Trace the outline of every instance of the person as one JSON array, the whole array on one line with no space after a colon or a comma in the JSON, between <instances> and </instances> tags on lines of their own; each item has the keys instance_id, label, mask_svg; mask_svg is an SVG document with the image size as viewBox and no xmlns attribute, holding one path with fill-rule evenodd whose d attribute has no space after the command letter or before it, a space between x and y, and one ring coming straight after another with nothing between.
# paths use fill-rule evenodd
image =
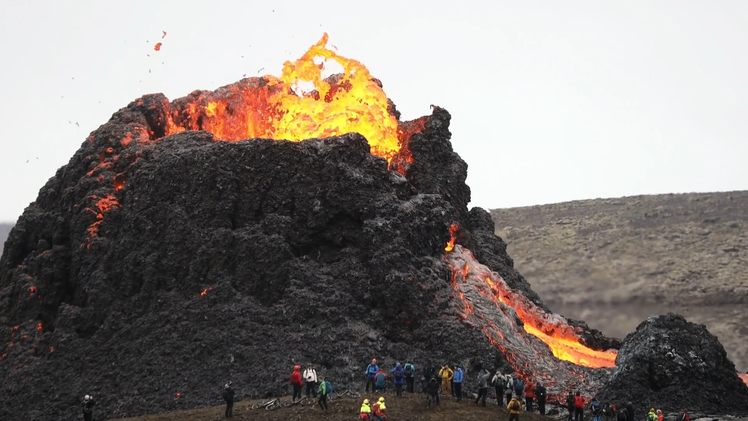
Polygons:
<instances>
[{"instance_id":1,"label":"person","mask_svg":"<svg viewBox=\"0 0 748 421\"><path fill-rule=\"evenodd\" d=\"M293 391L293 395L292 400L295 401L301 398L302 381L302 377L300 371L300 365L294 366L294 370L290 376L290 383L292 386Z\"/></svg>"},{"instance_id":2,"label":"person","mask_svg":"<svg viewBox=\"0 0 748 421\"><path fill-rule=\"evenodd\" d=\"M404 369L406 385L407 391L410 393L414 393L414 385L415 373L416 369L411 360L405 364Z\"/></svg>"},{"instance_id":3,"label":"person","mask_svg":"<svg viewBox=\"0 0 748 421\"><path fill-rule=\"evenodd\" d=\"M461 366L457 365L454 372L453 381L454 385L453 390L455 397L456 395L457 402L461 402L462 396L462 386L464 379L464 373Z\"/></svg>"},{"instance_id":4,"label":"person","mask_svg":"<svg viewBox=\"0 0 748 421\"><path fill-rule=\"evenodd\" d=\"M615 406L611 409L610 405L606 403L603 408L602 410L602 414L604 421L614 421L615 417L614 410Z\"/></svg>"},{"instance_id":5,"label":"person","mask_svg":"<svg viewBox=\"0 0 748 421\"><path fill-rule=\"evenodd\" d=\"M655 408L651 407L647 415L647 421L657 421L658 419Z\"/></svg>"},{"instance_id":6,"label":"person","mask_svg":"<svg viewBox=\"0 0 748 421\"><path fill-rule=\"evenodd\" d=\"M374 379L378 371L380 370L376 359L372 359L371 363L366 367L365 373L367 377L367 383L366 381L365 391L369 393L369 386L372 385L372 391L375 391L374 386Z\"/></svg>"},{"instance_id":7,"label":"person","mask_svg":"<svg viewBox=\"0 0 748 421\"><path fill-rule=\"evenodd\" d=\"M432 402L435 402L436 406L440 404L439 397L439 392L440 386L437 382L435 377L431 377L431 378L425 387L428 399L427 407L431 408L430 407Z\"/></svg>"},{"instance_id":8,"label":"person","mask_svg":"<svg viewBox=\"0 0 748 421\"><path fill-rule=\"evenodd\" d=\"M514 393L520 400L523 395L525 383L523 379L518 376L517 377L514 381Z\"/></svg>"},{"instance_id":9,"label":"person","mask_svg":"<svg viewBox=\"0 0 748 421\"><path fill-rule=\"evenodd\" d=\"M375 393L380 391L382 392L386 391L386 387L387 383L386 382L387 378L386 377L386 373L381 369L380 368L376 374L375 373L374 384L374 388L373 392Z\"/></svg>"},{"instance_id":10,"label":"person","mask_svg":"<svg viewBox=\"0 0 748 421\"><path fill-rule=\"evenodd\" d=\"M690 417L686 410L684 409L682 409L679 413L676 419L678 421L690 421Z\"/></svg>"},{"instance_id":11,"label":"person","mask_svg":"<svg viewBox=\"0 0 748 421\"><path fill-rule=\"evenodd\" d=\"M634 418L635 413L634 412L633 403L630 401L628 401L625 406L627 415L627 421L634 421L635 417Z\"/></svg>"},{"instance_id":12,"label":"person","mask_svg":"<svg viewBox=\"0 0 748 421\"><path fill-rule=\"evenodd\" d=\"M574 397L574 421L582 421L584 412L584 400L579 391L577 391Z\"/></svg>"},{"instance_id":13,"label":"person","mask_svg":"<svg viewBox=\"0 0 748 421\"><path fill-rule=\"evenodd\" d=\"M306 396L309 397L313 396L315 399L317 396L318 376L316 370L313 365L310 364L303 372L303 377L306 383Z\"/></svg>"},{"instance_id":14,"label":"person","mask_svg":"<svg viewBox=\"0 0 748 421\"><path fill-rule=\"evenodd\" d=\"M492 378L491 383L494 387L496 395L497 404L500 406L503 406L504 391L505 383L505 379L499 370L497 370Z\"/></svg>"},{"instance_id":15,"label":"person","mask_svg":"<svg viewBox=\"0 0 748 421\"><path fill-rule=\"evenodd\" d=\"M657 415L658 421L664 421L664 415L662 411L663 410L657 409L656 414L657 412Z\"/></svg>"},{"instance_id":16,"label":"person","mask_svg":"<svg viewBox=\"0 0 748 421\"><path fill-rule=\"evenodd\" d=\"M602 405L596 397L593 397L589 407L592 416L592 420L595 421L602 421L602 417L603 413Z\"/></svg>"},{"instance_id":17,"label":"person","mask_svg":"<svg viewBox=\"0 0 748 421\"><path fill-rule=\"evenodd\" d=\"M528 378L523 390L525 398L526 404L526 411L532 413L533 411L533 403L535 396L536 388L531 378Z\"/></svg>"},{"instance_id":18,"label":"person","mask_svg":"<svg viewBox=\"0 0 748 421\"><path fill-rule=\"evenodd\" d=\"M360 410L359 419L361 420L368 421L372 421L371 418L371 409L369 405L369 403L370 403L368 399L364 399L361 406Z\"/></svg>"},{"instance_id":19,"label":"person","mask_svg":"<svg viewBox=\"0 0 748 421\"><path fill-rule=\"evenodd\" d=\"M488 389L488 379L490 376L490 371L483 369L478 373L478 395L475 401L476 406L482 400L482 406L486 406L486 400Z\"/></svg>"},{"instance_id":20,"label":"person","mask_svg":"<svg viewBox=\"0 0 748 421\"><path fill-rule=\"evenodd\" d=\"M232 382L230 381L224 385L223 398L226 403L225 418L229 418L233 416L233 408L235 392L232 387Z\"/></svg>"},{"instance_id":21,"label":"person","mask_svg":"<svg viewBox=\"0 0 748 421\"><path fill-rule=\"evenodd\" d=\"M405 379L405 373L403 368L399 362L397 362L395 367L392 371L392 375L393 383L395 387L396 391L396 397L402 397L403 388L403 384Z\"/></svg>"},{"instance_id":22,"label":"person","mask_svg":"<svg viewBox=\"0 0 748 421\"><path fill-rule=\"evenodd\" d=\"M572 392L570 391L566 399L566 406L569 413L568 421L573 421L574 419L574 415L575 411L574 406L575 402L575 398Z\"/></svg>"},{"instance_id":23,"label":"person","mask_svg":"<svg viewBox=\"0 0 748 421\"><path fill-rule=\"evenodd\" d=\"M442 380L442 393L445 397L451 395L451 387L452 381L454 374L453 370L452 370L447 363L439 370L439 375Z\"/></svg>"},{"instance_id":24,"label":"person","mask_svg":"<svg viewBox=\"0 0 748 421\"><path fill-rule=\"evenodd\" d=\"M514 387L514 381L511 375L508 374L504 377L506 377L505 391L507 405L509 402L512 398Z\"/></svg>"},{"instance_id":25,"label":"person","mask_svg":"<svg viewBox=\"0 0 748 421\"><path fill-rule=\"evenodd\" d=\"M547 392L546 388L541 384L543 383L538 383L536 387L536 394L539 412L541 416L545 416L545 408L546 404Z\"/></svg>"},{"instance_id":26,"label":"person","mask_svg":"<svg viewBox=\"0 0 748 421\"><path fill-rule=\"evenodd\" d=\"M622 407L617 408L616 415L616 420L619 421L628 421L628 412L626 407L622 405Z\"/></svg>"},{"instance_id":27,"label":"person","mask_svg":"<svg viewBox=\"0 0 748 421\"><path fill-rule=\"evenodd\" d=\"M373 417L375 421L387 421L386 412L385 397L380 397L376 403L372 407L372 411Z\"/></svg>"},{"instance_id":28,"label":"person","mask_svg":"<svg viewBox=\"0 0 748 421\"><path fill-rule=\"evenodd\" d=\"M519 421L519 415L521 412L522 403L515 397L511 397L509 402L507 405L507 409L509 412L509 421Z\"/></svg>"},{"instance_id":29,"label":"person","mask_svg":"<svg viewBox=\"0 0 748 421\"><path fill-rule=\"evenodd\" d=\"M329 381L325 380L325 376L319 376L319 380L320 384L319 383L318 393L319 397L317 402L321 409L326 411L328 408L327 400L328 396L332 391Z\"/></svg>"},{"instance_id":30,"label":"person","mask_svg":"<svg viewBox=\"0 0 748 421\"><path fill-rule=\"evenodd\" d=\"M96 403L92 395L85 395L82 402L82 409L83 413L84 421L92 421L93 417L93 408Z\"/></svg>"}]
</instances>

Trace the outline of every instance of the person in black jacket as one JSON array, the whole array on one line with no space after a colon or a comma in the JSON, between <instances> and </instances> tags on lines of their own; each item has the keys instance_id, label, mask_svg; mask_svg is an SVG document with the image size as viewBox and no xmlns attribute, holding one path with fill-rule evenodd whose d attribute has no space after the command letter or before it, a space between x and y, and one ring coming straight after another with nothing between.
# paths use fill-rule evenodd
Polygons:
<instances>
[{"instance_id":1,"label":"person in black jacket","mask_svg":"<svg viewBox=\"0 0 748 421\"><path fill-rule=\"evenodd\" d=\"M539 382L536 386L536 390L535 392L537 400L539 411L541 416L545 416L545 407L546 403L547 391L545 387Z\"/></svg>"},{"instance_id":2,"label":"person in black jacket","mask_svg":"<svg viewBox=\"0 0 748 421\"><path fill-rule=\"evenodd\" d=\"M436 405L440 404L439 394L440 390L440 383L437 382L436 377L431 377L430 381L427 383L425 387L428 399L427 407L431 406L432 400Z\"/></svg>"},{"instance_id":3,"label":"person in black jacket","mask_svg":"<svg viewBox=\"0 0 748 421\"><path fill-rule=\"evenodd\" d=\"M227 418L232 417L233 406L235 393L232 387L231 381L229 381L224 387L223 397L226 403L225 417Z\"/></svg>"},{"instance_id":4,"label":"person in black jacket","mask_svg":"<svg viewBox=\"0 0 748 421\"><path fill-rule=\"evenodd\" d=\"M634 410L633 405L631 401L628 401L625 406L625 408L627 412L627 421L634 421Z\"/></svg>"},{"instance_id":5,"label":"person in black jacket","mask_svg":"<svg viewBox=\"0 0 748 421\"><path fill-rule=\"evenodd\" d=\"M85 395L82 404L82 408L84 419L84 421L92 421L93 417L93 408L95 405L95 401L91 395Z\"/></svg>"},{"instance_id":6,"label":"person in black jacket","mask_svg":"<svg viewBox=\"0 0 748 421\"><path fill-rule=\"evenodd\" d=\"M573 421L574 419L575 405L574 406L575 401L574 396L572 392L569 392L568 396L567 394L566 405L569 413L569 417L568 419L569 421Z\"/></svg>"}]
</instances>

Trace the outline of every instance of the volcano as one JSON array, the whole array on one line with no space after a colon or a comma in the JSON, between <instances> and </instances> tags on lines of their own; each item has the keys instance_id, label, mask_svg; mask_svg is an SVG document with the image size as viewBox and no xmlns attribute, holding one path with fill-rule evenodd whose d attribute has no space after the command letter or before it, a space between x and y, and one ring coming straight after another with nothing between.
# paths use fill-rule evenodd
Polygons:
<instances>
[{"instance_id":1,"label":"volcano","mask_svg":"<svg viewBox=\"0 0 748 421\"><path fill-rule=\"evenodd\" d=\"M196 91L172 102L160 94L146 95L121 109L88 137L70 161L51 178L11 231L0 261L0 381L1 419L77 419L80 396L93 393L106 417L119 417L216 404L224 381L233 380L240 399L288 393L287 375L294 364L316 363L333 384L343 384L350 375L360 378L368 360L375 357L388 368L398 361L459 363L466 367L469 390L479 368L495 368L543 381L553 395L573 389L592 395L611 375L621 342L550 311L514 267L487 211L468 207L467 164L451 149L450 113L433 105L431 115L405 122L377 79L360 63L328 50L326 35L299 60L286 63L281 77L248 78L212 91ZM326 61L337 62L344 72L323 78ZM302 91L298 81L312 82L314 89Z\"/></svg>"}]
</instances>

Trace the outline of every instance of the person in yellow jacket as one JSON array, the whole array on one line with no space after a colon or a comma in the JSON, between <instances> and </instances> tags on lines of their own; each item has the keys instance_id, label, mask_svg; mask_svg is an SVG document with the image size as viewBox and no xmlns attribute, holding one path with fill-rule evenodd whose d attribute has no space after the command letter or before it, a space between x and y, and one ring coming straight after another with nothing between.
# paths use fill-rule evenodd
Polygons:
<instances>
[{"instance_id":1,"label":"person in yellow jacket","mask_svg":"<svg viewBox=\"0 0 748 421\"><path fill-rule=\"evenodd\" d=\"M448 365L444 365L439 372L439 376L441 377L442 381L441 387L442 389L442 395L446 397L451 396L451 392L452 380L454 376L454 372Z\"/></svg>"},{"instance_id":2,"label":"person in yellow jacket","mask_svg":"<svg viewBox=\"0 0 748 421\"><path fill-rule=\"evenodd\" d=\"M360 409L360 413L359 418L360 420L371 421L371 408L369 404L369 400L368 399L364 399Z\"/></svg>"},{"instance_id":3,"label":"person in yellow jacket","mask_svg":"<svg viewBox=\"0 0 748 421\"><path fill-rule=\"evenodd\" d=\"M522 403L518 400L516 396L512 398L507 406L507 410L509 411L509 421L519 421L519 415L522 410Z\"/></svg>"}]
</instances>

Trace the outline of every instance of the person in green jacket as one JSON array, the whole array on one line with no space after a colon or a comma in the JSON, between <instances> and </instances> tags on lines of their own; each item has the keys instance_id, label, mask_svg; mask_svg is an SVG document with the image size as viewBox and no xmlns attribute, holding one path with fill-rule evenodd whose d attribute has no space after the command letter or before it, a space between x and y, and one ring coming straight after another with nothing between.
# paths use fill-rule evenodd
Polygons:
<instances>
[{"instance_id":1,"label":"person in green jacket","mask_svg":"<svg viewBox=\"0 0 748 421\"><path fill-rule=\"evenodd\" d=\"M330 382L326 381L324 376L319 376L319 380L320 384L318 390L318 404L323 411L328 409L327 401L327 397L331 391Z\"/></svg>"}]
</instances>

